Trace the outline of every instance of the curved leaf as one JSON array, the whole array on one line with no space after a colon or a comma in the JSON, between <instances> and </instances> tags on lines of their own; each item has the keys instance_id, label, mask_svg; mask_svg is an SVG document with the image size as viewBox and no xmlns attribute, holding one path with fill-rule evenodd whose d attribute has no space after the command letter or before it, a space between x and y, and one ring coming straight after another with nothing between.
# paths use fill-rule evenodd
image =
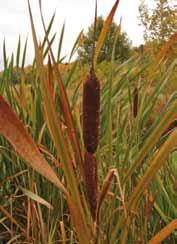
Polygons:
<instances>
[{"instance_id":1,"label":"curved leaf","mask_svg":"<svg viewBox=\"0 0 177 244\"><path fill-rule=\"evenodd\" d=\"M0 98L0 133L11 143L14 148L25 161L36 171L62 190L67 196L68 194L65 188L58 178L53 170L48 163L43 157L40 153L38 149L31 136L29 135L24 126L15 113L1 95Z\"/></svg>"}]
</instances>

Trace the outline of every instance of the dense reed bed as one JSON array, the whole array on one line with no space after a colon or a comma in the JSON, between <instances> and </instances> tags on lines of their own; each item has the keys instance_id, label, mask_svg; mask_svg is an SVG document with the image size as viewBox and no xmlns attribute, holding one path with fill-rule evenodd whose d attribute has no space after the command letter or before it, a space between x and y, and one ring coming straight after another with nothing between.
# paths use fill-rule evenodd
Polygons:
<instances>
[{"instance_id":1,"label":"dense reed bed","mask_svg":"<svg viewBox=\"0 0 177 244\"><path fill-rule=\"evenodd\" d=\"M112 61L108 63L104 62L97 66L97 59L119 2L116 1L106 20L94 51L93 63L83 66L78 59L68 65L69 69L62 73L62 60L60 56L64 32L64 27L62 28L57 55L53 52L52 45L55 40L51 35L51 29L54 19L54 15L46 26L43 18L41 1L39 1L42 23L45 34L43 41L38 42L30 4L28 0L28 7L35 52L34 62L29 70L25 69L25 63L27 42L22 51L22 43L19 39L15 60L13 55L11 59L7 58L5 41L3 48L4 69L1 74L0 89L0 203L0 241L7 243L50 243L110 244L117 243L147 243L151 244L164 243L176 244L177 238L177 210L176 201L177 155L176 151L177 141L177 131L175 126L169 127L176 117L177 109L176 92L165 97L165 90L169 83L175 68L176 60L165 69L168 49L174 43L170 41L164 45L155 59L147 53L141 54L136 53L124 63L114 60L114 49ZM77 51L80 34L71 53L71 57ZM12 84L13 77L18 74L18 84ZM48 62L45 66L46 57L48 57ZM114 35L117 39L119 31ZM159 107L159 102L162 97L162 102ZM90 71L91 64L94 69Z\"/></svg>"}]
</instances>

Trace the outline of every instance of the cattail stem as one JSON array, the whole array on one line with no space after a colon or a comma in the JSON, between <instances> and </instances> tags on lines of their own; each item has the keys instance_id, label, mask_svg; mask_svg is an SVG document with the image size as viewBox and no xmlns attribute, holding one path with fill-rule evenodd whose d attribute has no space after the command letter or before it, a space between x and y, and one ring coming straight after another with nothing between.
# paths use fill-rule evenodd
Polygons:
<instances>
[{"instance_id":1,"label":"cattail stem","mask_svg":"<svg viewBox=\"0 0 177 244\"><path fill-rule=\"evenodd\" d=\"M97 11L97 0L95 2L95 13L94 30L93 37L92 60L90 73L86 79L83 86L83 136L85 148L86 148L84 156L84 169L85 183L88 200L90 207L91 214L94 221L96 220L97 200L97 188L98 182L97 184L98 179L97 170L97 161L95 156L93 155L96 151L98 145L99 137L99 125L100 103L100 83L95 74L94 60L95 50L96 31Z\"/></svg>"}]
</instances>

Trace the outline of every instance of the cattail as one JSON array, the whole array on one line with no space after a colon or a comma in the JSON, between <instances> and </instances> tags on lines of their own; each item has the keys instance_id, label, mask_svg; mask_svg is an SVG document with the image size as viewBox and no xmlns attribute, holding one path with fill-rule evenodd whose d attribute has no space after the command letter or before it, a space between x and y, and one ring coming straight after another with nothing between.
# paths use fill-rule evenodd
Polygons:
<instances>
[{"instance_id":1,"label":"cattail","mask_svg":"<svg viewBox=\"0 0 177 244\"><path fill-rule=\"evenodd\" d=\"M93 153L96 151L98 145L99 135L99 122L100 102L100 86L99 81L96 76L92 68L84 84L83 91L83 133L84 143L86 148L88 152Z\"/></svg>"},{"instance_id":2,"label":"cattail","mask_svg":"<svg viewBox=\"0 0 177 244\"><path fill-rule=\"evenodd\" d=\"M97 188L98 183L97 174L97 162L96 157L92 154L86 151L85 150L84 159L84 165L85 179L86 191L88 200L90 207L91 214L94 220L96 219L97 199L97 194L98 186Z\"/></svg>"},{"instance_id":3,"label":"cattail","mask_svg":"<svg viewBox=\"0 0 177 244\"><path fill-rule=\"evenodd\" d=\"M136 118L138 113L138 91L137 87L135 87L133 93L133 117Z\"/></svg>"}]
</instances>

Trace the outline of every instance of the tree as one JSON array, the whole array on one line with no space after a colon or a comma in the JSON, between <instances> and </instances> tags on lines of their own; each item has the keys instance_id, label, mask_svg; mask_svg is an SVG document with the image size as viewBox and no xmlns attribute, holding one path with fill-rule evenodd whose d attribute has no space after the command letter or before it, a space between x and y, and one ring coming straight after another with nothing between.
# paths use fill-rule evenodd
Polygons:
<instances>
[{"instance_id":1,"label":"tree","mask_svg":"<svg viewBox=\"0 0 177 244\"><path fill-rule=\"evenodd\" d=\"M173 34L177 33L177 4L176 0L154 0L155 8L151 9L150 10L145 0L140 0L141 2L139 8L140 15L140 19L141 23L144 28L144 38L145 42L144 47L144 52L150 54L155 61L157 56L160 52L160 50L164 50L165 42L172 40L176 40ZM174 43L170 44L165 52L165 58L163 63L161 67L161 72L163 69L164 73L172 63L176 60L177 52L177 42L172 42ZM166 92L171 93L177 87L176 82L176 77L177 67L174 67L169 80L168 85L166 88Z\"/></svg>"},{"instance_id":2,"label":"tree","mask_svg":"<svg viewBox=\"0 0 177 244\"><path fill-rule=\"evenodd\" d=\"M94 30L94 26L93 24L88 28L88 32L83 37L84 40L80 47L78 51L79 59L86 63L91 61L92 55L93 40ZM112 52L113 47L115 38L115 34L118 27L116 23L113 22L111 25L104 44L98 58L98 63L102 62L104 60L109 61L111 60ZM128 35L124 32L120 33L120 34L116 44L115 51L115 59L120 59L118 60L123 61L129 58L131 54L131 43L127 36ZM104 23L104 19L101 16L97 18L96 38L95 38L97 42L100 33L102 29Z\"/></svg>"},{"instance_id":3,"label":"tree","mask_svg":"<svg viewBox=\"0 0 177 244\"><path fill-rule=\"evenodd\" d=\"M144 37L145 41L155 42L158 44L162 44L169 39L171 35L175 33L177 30L177 6L173 0L154 0L155 4L156 2L156 7L152 10L150 10L145 2L145 0L141 0L141 1L139 8L141 25L142 24L144 28Z\"/></svg>"}]
</instances>

